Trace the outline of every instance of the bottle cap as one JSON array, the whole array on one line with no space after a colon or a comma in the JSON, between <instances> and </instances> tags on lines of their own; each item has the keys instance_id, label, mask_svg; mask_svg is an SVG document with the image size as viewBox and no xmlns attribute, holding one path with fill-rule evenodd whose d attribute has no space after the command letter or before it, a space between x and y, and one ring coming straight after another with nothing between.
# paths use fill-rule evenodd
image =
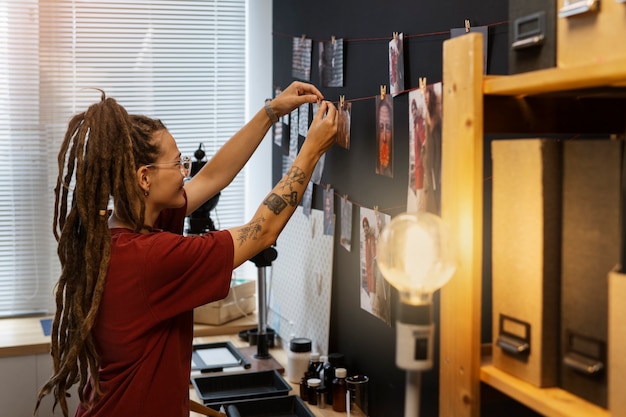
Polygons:
<instances>
[{"instance_id":1,"label":"bottle cap","mask_svg":"<svg viewBox=\"0 0 626 417\"><path fill-rule=\"evenodd\" d=\"M335 371L335 376L338 378L344 378L347 376L347 372L346 368L336 368Z\"/></svg>"},{"instance_id":2,"label":"bottle cap","mask_svg":"<svg viewBox=\"0 0 626 417\"><path fill-rule=\"evenodd\" d=\"M306 338L295 338L290 340L290 350L293 352L310 352L312 343L310 339Z\"/></svg>"},{"instance_id":3,"label":"bottle cap","mask_svg":"<svg viewBox=\"0 0 626 417\"><path fill-rule=\"evenodd\" d=\"M318 378L311 378L307 380L307 385L310 387L316 387L320 386L321 382L322 381Z\"/></svg>"},{"instance_id":4,"label":"bottle cap","mask_svg":"<svg viewBox=\"0 0 626 417\"><path fill-rule=\"evenodd\" d=\"M340 353L331 353L328 355L328 359L329 363L335 367L337 367L344 364L344 354Z\"/></svg>"}]
</instances>

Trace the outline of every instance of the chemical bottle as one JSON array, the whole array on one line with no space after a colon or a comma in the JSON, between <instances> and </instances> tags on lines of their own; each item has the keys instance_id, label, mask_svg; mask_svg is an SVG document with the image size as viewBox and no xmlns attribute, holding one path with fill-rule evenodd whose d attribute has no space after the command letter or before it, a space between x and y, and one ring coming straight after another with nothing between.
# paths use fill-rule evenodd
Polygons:
<instances>
[{"instance_id":1,"label":"chemical bottle","mask_svg":"<svg viewBox=\"0 0 626 417\"><path fill-rule=\"evenodd\" d=\"M287 377L290 383L299 383L301 379L305 374L307 372L311 349L312 341L307 338L294 338L290 340L290 348L288 352L288 356Z\"/></svg>"},{"instance_id":2,"label":"chemical bottle","mask_svg":"<svg viewBox=\"0 0 626 417\"><path fill-rule=\"evenodd\" d=\"M320 386L321 382L319 378L312 378L308 379L307 384L309 389L308 396L308 401L310 405L318 405L318 395L317 391Z\"/></svg>"},{"instance_id":3,"label":"chemical bottle","mask_svg":"<svg viewBox=\"0 0 626 417\"><path fill-rule=\"evenodd\" d=\"M332 402L333 410L339 412L346 412L346 397L347 387L346 380L347 372L346 368L335 368L335 377L333 381L332 390L332 394L333 398Z\"/></svg>"},{"instance_id":4,"label":"chemical bottle","mask_svg":"<svg viewBox=\"0 0 626 417\"><path fill-rule=\"evenodd\" d=\"M326 396L327 404L331 405L333 400L332 389L332 383L335 376L335 369L338 367L344 367L344 355L340 353L330 353L328 357L327 361L324 366L324 376L323 385L328 389L328 395Z\"/></svg>"},{"instance_id":5,"label":"chemical bottle","mask_svg":"<svg viewBox=\"0 0 626 417\"><path fill-rule=\"evenodd\" d=\"M310 357L308 368L308 372L307 373L310 378L319 378L320 356L321 355L317 352L311 352Z\"/></svg>"}]
</instances>

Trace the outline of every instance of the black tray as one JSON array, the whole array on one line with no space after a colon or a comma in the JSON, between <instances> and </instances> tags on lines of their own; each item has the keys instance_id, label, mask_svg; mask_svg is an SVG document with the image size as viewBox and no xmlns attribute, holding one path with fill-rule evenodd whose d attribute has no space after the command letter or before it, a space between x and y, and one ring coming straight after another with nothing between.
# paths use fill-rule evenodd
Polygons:
<instances>
[{"instance_id":1,"label":"black tray","mask_svg":"<svg viewBox=\"0 0 626 417\"><path fill-rule=\"evenodd\" d=\"M316 417L313 413L300 397L295 395L270 398L264 398L223 404L226 411L227 417Z\"/></svg>"},{"instance_id":2,"label":"black tray","mask_svg":"<svg viewBox=\"0 0 626 417\"><path fill-rule=\"evenodd\" d=\"M247 370L251 365L242 354L230 341L213 343L194 345L192 353L192 371L199 371L203 373L212 372L221 372L230 367L242 367ZM210 363L206 363L202 356L203 352L214 352L213 356L209 353L208 354L211 359ZM215 362L215 358L222 358L223 356L224 360L219 362ZM228 352L228 355L221 354L221 352Z\"/></svg>"},{"instance_id":3,"label":"black tray","mask_svg":"<svg viewBox=\"0 0 626 417\"><path fill-rule=\"evenodd\" d=\"M219 405L228 402L267 397L286 396L292 388L281 376L275 369L270 371L248 372L233 374L220 374L212 376L204 376L192 378L192 383L199 397L205 405Z\"/></svg>"}]
</instances>

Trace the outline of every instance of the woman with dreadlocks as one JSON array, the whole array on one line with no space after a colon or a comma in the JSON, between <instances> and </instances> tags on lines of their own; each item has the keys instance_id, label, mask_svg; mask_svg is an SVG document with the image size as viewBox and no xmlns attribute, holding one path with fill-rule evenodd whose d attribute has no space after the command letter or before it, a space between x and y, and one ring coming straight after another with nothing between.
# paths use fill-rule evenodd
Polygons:
<instances>
[{"instance_id":1,"label":"woman with dreadlocks","mask_svg":"<svg viewBox=\"0 0 626 417\"><path fill-rule=\"evenodd\" d=\"M77 382L80 401L76 416L148 416L189 417L189 385L193 330L193 308L224 298L228 294L232 270L273 244L295 210L319 157L332 146L337 127L336 108L330 103L323 101L311 124L307 138L288 172L261 204L250 222L242 226L198 236L182 236L184 218L229 184L245 164L277 118L306 103L323 100L322 94L311 84L295 82L261 110L215 154L193 178L184 182L189 173L190 160L182 158L173 137L161 122L144 116L130 115L113 98L105 98L71 119L58 157L59 173L56 189L54 228L62 270L56 289L57 308L52 331L53 376L40 390L39 401L52 392L64 415L68 416L67 391ZM113 213L107 212L110 196L113 200Z\"/></svg>"}]
</instances>

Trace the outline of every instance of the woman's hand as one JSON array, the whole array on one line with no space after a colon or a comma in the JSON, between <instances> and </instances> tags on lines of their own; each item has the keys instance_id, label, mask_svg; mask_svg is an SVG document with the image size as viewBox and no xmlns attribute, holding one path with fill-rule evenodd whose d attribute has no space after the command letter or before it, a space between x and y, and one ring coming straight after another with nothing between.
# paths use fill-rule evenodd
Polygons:
<instances>
[{"instance_id":1,"label":"woman's hand","mask_svg":"<svg viewBox=\"0 0 626 417\"><path fill-rule=\"evenodd\" d=\"M320 156L328 150L335 142L335 136L337 131L338 121L338 113L336 108L331 102L323 101L320 105L317 113L314 117L308 131L307 137L302 147L317 147L317 150Z\"/></svg>"},{"instance_id":2,"label":"woman's hand","mask_svg":"<svg viewBox=\"0 0 626 417\"><path fill-rule=\"evenodd\" d=\"M308 103L314 103L324 99L323 95L317 88L311 84L295 81L291 85L275 98L271 102L271 107L275 114L279 117L289 113L303 104Z\"/></svg>"}]
</instances>

